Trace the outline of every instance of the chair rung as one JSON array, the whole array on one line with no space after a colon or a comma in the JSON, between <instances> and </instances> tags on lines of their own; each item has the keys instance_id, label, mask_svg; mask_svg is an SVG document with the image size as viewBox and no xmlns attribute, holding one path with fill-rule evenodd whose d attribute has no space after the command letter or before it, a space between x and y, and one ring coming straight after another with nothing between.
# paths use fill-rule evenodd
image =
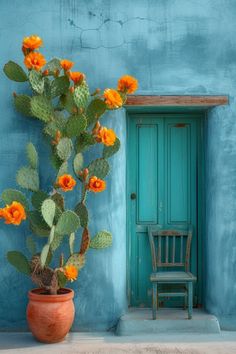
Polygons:
<instances>
[{"instance_id":1,"label":"chair rung","mask_svg":"<svg viewBox=\"0 0 236 354\"><path fill-rule=\"evenodd\" d=\"M174 292L170 293L159 293L158 291L158 297L185 297L187 294L187 292L183 293L172 293Z\"/></svg>"}]
</instances>

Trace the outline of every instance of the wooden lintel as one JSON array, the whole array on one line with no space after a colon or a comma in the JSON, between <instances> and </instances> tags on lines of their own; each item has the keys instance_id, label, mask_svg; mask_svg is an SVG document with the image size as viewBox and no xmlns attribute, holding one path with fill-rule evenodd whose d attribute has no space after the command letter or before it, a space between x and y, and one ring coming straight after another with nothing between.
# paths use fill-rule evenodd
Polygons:
<instances>
[{"instance_id":1,"label":"wooden lintel","mask_svg":"<svg viewBox=\"0 0 236 354\"><path fill-rule=\"evenodd\" d=\"M178 106L190 106L188 107L195 106L193 107L202 106L211 107L221 105L228 105L228 96L184 96L186 95L178 96L159 96L151 95L153 96L139 95L129 95L125 106L173 106L171 107Z\"/></svg>"}]
</instances>

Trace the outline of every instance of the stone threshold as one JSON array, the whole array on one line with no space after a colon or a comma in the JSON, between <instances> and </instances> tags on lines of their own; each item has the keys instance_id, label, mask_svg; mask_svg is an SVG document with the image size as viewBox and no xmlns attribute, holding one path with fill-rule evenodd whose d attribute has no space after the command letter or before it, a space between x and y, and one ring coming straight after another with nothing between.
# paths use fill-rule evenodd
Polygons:
<instances>
[{"instance_id":1,"label":"stone threshold","mask_svg":"<svg viewBox=\"0 0 236 354\"><path fill-rule=\"evenodd\" d=\"M121 317L118 323L115 335L122 336L144 335L151 334L169 333L173 334L184 333L214 334L220 333L220 328L218 320L215 315L211 315L202 310L198 309L193 309L193 318L188 321L187 315L187 311L180 308L177 309L173 308L162 308L157 311L157 320L152 320L152 314L151 309L131 308L126 314Z\"/></svg>"}]
</instances>

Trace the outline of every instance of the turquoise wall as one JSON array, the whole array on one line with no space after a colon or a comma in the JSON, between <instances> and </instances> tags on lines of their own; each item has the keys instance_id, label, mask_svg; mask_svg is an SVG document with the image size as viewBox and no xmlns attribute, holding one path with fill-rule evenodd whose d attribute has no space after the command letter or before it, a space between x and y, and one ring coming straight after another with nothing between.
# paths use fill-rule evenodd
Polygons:
<instances>
[{"instance_id":1,"label":"turquoise wall","mask_svg":"<svg viewBox=\"0 0 236 354\"><path fill-rule=\"evenodd\" d=\"M49 58L55 55L76 61L78 70L85 72L91 88L114 86L118 77L126 73L137 76L140 85L138 94L230 94L230 106L212 110L206 123L206 198L207 222L204 242L206 283L205 292L206 306L209 311L220 316L225 324L236 317L236 282L235 278L236 258L236 134L235 113L236 73L236 3L232 0L201 0L197 1L181 0L135 0L104 1L72 0L31 1L12 0L1 2L0 13L1 18L0 33L1 45L0 66L10 59L22 63L21 42L23 37L33 33L40 35L45 41L44 54ZM113 248L100 252L90 251L86 266L80 275L80 281L72 286L76 291L76 314L74 329L110 329L126 309L126 249L125 216L126 204L125 195L126 133L125 110L106 117L106 124L115 130L123 143L122 151L113 158L113 171L108 179L108 190L102 194L89 199L93 233L101 229L110 229L114 237ZM24 162L24 146L30 140L39 147L42 141L38 124L17 114L12 107L12 91L23 92L25 86L7 80L1 72L0 99L1 114L0 125L0 189L14 186L16 168ZM19 274L6 262L5 255L8 250L19 249L26 253L25 238L29 233L26 225L19 227L0 226L0 329L25 329L26 293L32 286L31 281ZM41 176L44 187L53 177L47 170L47 164L41 166ZM41 162L48 152L45 147L40 147Z\"/></svg>"}]
</instances>

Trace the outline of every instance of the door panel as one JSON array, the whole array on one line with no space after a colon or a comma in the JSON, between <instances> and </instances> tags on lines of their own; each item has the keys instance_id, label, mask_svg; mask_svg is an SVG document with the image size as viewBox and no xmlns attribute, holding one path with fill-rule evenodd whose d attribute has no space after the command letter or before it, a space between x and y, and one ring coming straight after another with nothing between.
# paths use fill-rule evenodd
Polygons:
<instances>
[{"instance_id":1,"label":"door panel","mask_svg":"<svg viewBox=\"0 0 236 354\"><path fill-rule=\"evenodd\" d=\"M146 223L151 224L155 224L158 222L157 199L157 187L158 183L157 172L157 164L154 164L153 161L157 161L158 150L157 145L158 129L158 125L139 124L141 125L137 125L137 141L139 142L137 148L137 174L138 182L137 190L138 188L137 201L137 221L139 224Z\"/></svg>"},{"instance_id":2,"label":"door panel","mask_svg":"<svg viewBox=\"0 0 236 354\"><path fill-rule=\"evenodd\" d=\"M171 115L137 114L130 117L128 131L129 152L128 165L128 223L129 245L129 266L130 280L129 284L130 306L150 307L152 290L149 278L152 269L149 242L147 232L147 224L193 224L194 232L192 244L191 271L197 276L197 196L197 168L197 118L181 115ZM170 301L166 299L165 306L177 306L181 304L177 301ZM136 194L136 199L130 199L131 192Z\"/></svg>"}]
</instances>

